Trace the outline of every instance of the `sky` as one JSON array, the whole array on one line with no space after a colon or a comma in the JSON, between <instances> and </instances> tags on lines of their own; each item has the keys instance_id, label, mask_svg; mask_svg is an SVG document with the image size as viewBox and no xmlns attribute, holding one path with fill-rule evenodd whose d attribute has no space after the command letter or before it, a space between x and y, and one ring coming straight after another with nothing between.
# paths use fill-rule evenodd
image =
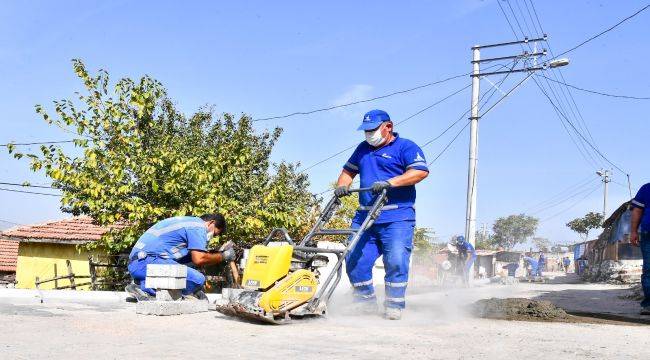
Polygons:
<instances>
[{"instance_id":1,"label":"sky","mask_svg":"<svg viewBox=\"0 0 650 360\"><path fill-rule=\"evenodd\" d=\"M73 135L47 125L33 110L36 103L51 108L52 100L70 98L83 87L72 71L70 59L81 58L90 70L107 69L113 79L150 75L162 82L176 105L187 114L209 104L219 113L248 114L256 119L332 106L387 94L470 72L473 45L507 42L516 39L498 5L504 6L518 38L541 33L528 15L530 1L465 0L461 1L332 1L320 3L297 1L276 2L78 1L5 1L0 4L0 143L69 140ZM623 172L593 153L588 144L579 152L580 137L570 138L554 109L532 79L548 87L543 78L531 77L480 119L477 194L477 226L490 228L496 218L525 212L541 219L537 234L556 243L575 243L579 237L565 226L566 221L603 208L603 190L596 169L612 169L608 200L609 213L630 197L625 173L630 174L632 193L650 179L650 167L645 159L649 101L613 98L572 90L570 100L567 89L555 84L556 102L583 136ZM463 76L440 84L362 104L306 115L256 122L259 131L279 126L285 130L272 155L275 161L300 162L304 168L363 140L363 133L355 131L365 112L376 108L385 110L398 122L470 84L470 76ZM650 9L610 32L567 54L571 64L561 69L565 82L580 87L615 94L650 97L647 39L650 35ZM417 187L417 225L431 229L442 239L464 232L469 134L466 128L430 167L430 176ZM639 1L533 1L548 42L537 44L560 54L647 5ZM428 161L433 160L464 126L471 94L468 88L395 127L399 134L423 146L459 118L463 121L423 149ZM0 191L0 227L63 218L57 197ZM43 174L29 172L27 161L14 159L0 147L0 182L49 184ZM351 150L308 170L312 192L321 193L336 179ZM526 72L509 75L483 111L525 78ZM482 49L482 58L520 54L521 46ZM497 75L481 78L481 94L492 89L503 77ZM536 73L552 78L560 73L547 70Z\"/></svg>"}]
</instances>

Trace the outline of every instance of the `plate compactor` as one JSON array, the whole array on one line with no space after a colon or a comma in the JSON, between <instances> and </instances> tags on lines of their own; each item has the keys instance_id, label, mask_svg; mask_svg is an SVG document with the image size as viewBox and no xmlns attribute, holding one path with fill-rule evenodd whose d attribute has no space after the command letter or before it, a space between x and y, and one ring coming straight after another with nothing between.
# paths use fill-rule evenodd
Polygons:
<instances>
[{"instance_id":1,"label":"plate compactor","mask_svg":"<svg viewBox=\"0 0 650 360\"><path fill-rule=\"evenodd\" d=\"M308 234L296 245L285 229L277 228L271 232L262 245L255 245L248 252L241 284L242 288L223 288L222 299L216 302L216 310L224 314L261 322L276 324L285 324L293 318L300 318L310 316L321 316L326 314L328 301L342 277L343 263L345 257L358 242L362 235L373 223L380 213L387 199L386 189L377 195L372 205L368 207L368 215L358 229L326 229L325 227L342 203L336 195L332 197ZM345 249L326 249L317 247L316 239L323 236L349 236ZM321 281L319 269L328 265L328 257L324 254L334 254L338 259L325 280ZM268 245L278 235L282 235L283 244L275 246ZM349 189L352 193L371 191L371 188Z\"/></svg>"}]
</instances>

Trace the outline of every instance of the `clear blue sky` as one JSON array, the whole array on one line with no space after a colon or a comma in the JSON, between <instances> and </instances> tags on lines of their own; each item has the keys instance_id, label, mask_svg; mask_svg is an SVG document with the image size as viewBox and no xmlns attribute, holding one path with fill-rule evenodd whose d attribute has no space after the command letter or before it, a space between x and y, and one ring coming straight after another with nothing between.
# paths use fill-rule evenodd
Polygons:
<instances>
[{"instance_id":1,"label":"clear blue sky","mask_svg":"<svg viewBox=\"0 0 650 360\"><path fill-rule=\"evenodd\" d=\"M0 14L0 143L70 139L70 135L48 126L33 112L33 105L71 96L81 88L71 69L70 58L82 58L90 69L107 68L113 77L150 75L163 82L180 108L189 113L206 104L214 104L218 112L247 113L256 118L306 110L379 95L470 71L471 45L513 40L513 35L495 1L464 1L331 1L326 3L300 2L130 2L124 1L2 2ZM551 106L530 80L481 120L479 153L478 222L491 225L495 218L528 210L581 180L594 179L592 183L566 195L597 186L596 165L585 161L567 135ZM467 76L437 86L339 110L258 123L259 130L279 125L286 130L272 157L309 165L363 139L355 129L364 112L372 108L385 109L398 121L471 82ZM567 82L590 89L639 96L650 96L647 40L650 36L650 10L568 55L572 64L562 70ZM645 142L650 131L647 115L650 102L616 99L572 91L596 145L611 160L632 175L633 192L650 179ZM431 176L418 186L418 225L432 228L443 238L463 232L464 222L468 137L467 130L431 168ZM558 54L613 24L645 5L639 1L535 1L537 12L552 49ZM422 144L432 138L470 107L469 89L397 127L401 135ZM564 227L567 220L602 208L602 189L588 195L587 191L536 215L542 219L561 213L541 223L537 234L558 242L573 242L577 237ZM0 219L20 223L29 223L62 217L56 198L0 191ZM47 179L28 171L27 164L0 152L0 181L46 183ZM347 153L309 170L313 192L321 192L336 178ZM610 211L628 198L625 176L615 170L610 190ZM423 149L430 160L444 147L460 127ZM502 56L522 51L517 47L483 51L483 57ZM515 74L503 86L505 92L524 77ZM526 15L523 0L509 2L522 20L517 4ZM489 82L481 81L482 90L490 89Z\"/></svg>"}]
</instances>

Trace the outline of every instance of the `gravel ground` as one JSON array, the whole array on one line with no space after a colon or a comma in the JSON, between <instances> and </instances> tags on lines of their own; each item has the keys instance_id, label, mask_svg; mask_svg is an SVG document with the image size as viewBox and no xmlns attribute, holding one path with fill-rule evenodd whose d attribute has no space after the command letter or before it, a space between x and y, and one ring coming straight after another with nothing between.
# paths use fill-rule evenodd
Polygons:
<instances>
[{"instance_id":1,"label":"gravel ground","mask_svg":"<svg viewBox=\"0 0 650 360\"><path fill-rule=\"evenodd\" d=\"M548 323L478 319L468 315L467 305L479 299L493 297L544 297L547 301L555 293L567 304L572 293L576 304L588 293L588 305L592 307L596 297L607 301L625 288L608 285L565 284L521 284L513 286L486 286L460 290L434 291L427 289L412 289L407 309L401 321L387 321L377 316L354 316L345 313L347 294L338 294L328 318L299 321L283 326L258 325L228 318L215 312L169 317L135 315L133 305L123 301L123 295L114 293L77 293L70 291L47 292L43 304L34 292L5 289L0 291L0 321L3 330L0 339L0 359L58 358L163 358L172 357L195 358L238 358L299 357L326 359L379 359L396 358L457 359L556 356L580 358L646 359L650 357L650 330L649 326L570 323ZM635 302L619 299L617 308L620 313L623 302L633 308Z\"/></svg>"}]
</instances>

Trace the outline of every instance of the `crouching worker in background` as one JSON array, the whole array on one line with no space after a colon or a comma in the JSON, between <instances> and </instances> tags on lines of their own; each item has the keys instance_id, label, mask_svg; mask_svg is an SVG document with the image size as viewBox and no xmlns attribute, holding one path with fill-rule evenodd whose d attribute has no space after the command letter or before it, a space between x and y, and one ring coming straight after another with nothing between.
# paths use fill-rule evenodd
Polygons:
<instances>
[{"instance_id":1,"label":"crouching worker in background","mask_svg":"<svg viewBox=\"0 0 650 360\"><path fill-rule=\"evenodd\" d=\"M196 266L212 265L230 261L235 257L235 251L231 248L219 253L207 253L207 244L209 239L224 232L226 228L225 218L220 214L207 214L200 217L186 216L168 218L157 223L147 230L139 239L134 246L129 256L128 270L134 281L124 289L139 301L146 300L155 295L155 289L145 287L146 269L148 264L192 264ZM182 291L183 298L206 298L202 290L206 277L193 267L188 267L186 287Z\"/></svg>"}]
</instances>

